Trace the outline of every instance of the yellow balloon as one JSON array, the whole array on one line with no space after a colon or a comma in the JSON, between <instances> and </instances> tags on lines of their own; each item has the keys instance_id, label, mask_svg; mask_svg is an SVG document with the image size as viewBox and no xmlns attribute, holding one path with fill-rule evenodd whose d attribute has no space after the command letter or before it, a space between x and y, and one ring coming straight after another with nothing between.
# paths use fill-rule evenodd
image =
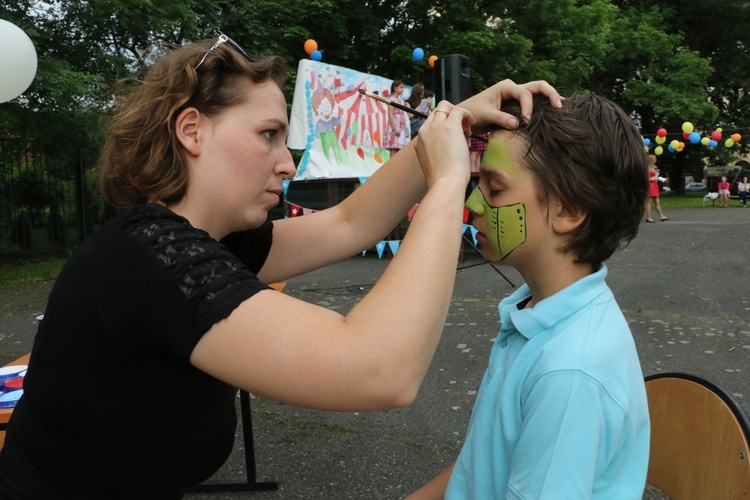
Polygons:
<instances>
[{"instance_id":1,"label":"yellow balloon","mask_svg":"<svg viewBox=\"0 0 750 500\"><path fill-rule=\"evenodd\" d=\"M657 136L655 139L655 140L657 144L661 144L665 143L666 139L666 137L662 136Z\"/></svg>"},{"instance_id":2,"label":"yellow balloon","mask_svg":"<svg viewBox=\"0 0 750 500\"><path fill-rule=\"evenodd\" d=\"M658 156L662 154L663 152L663 148L661 146L657 146L654 151L654 153Z\"/></svg>"},{"instance_id":3,"label":"yellow balloon","mask_svg":"<svg viewBox=\"0 0 750 500\"><path fill-rule=\"evenodd\" d=\"M688 134L692 132L693 132L694 128L693 124L690 122L684 122L682 125L682 130L683 132Z\"/></svg>"},{"instance_id":4,"label":"yellow balloon","mask_svg":"<svg viewBox=\"0 0 750 500\"><path fill-rule=\"evenodd\" d=\"M730 148L734 145L734 141L730 138L725 141L725 146L726 148Z\"/></svg>"},{"instance_id":5,"label":"yellow balloon","mask_svg":"<svg viewBox=\"0 0 750 500\"><path fill-rule=\"evenodd\" d=\"M679 144L679 141L675 140L672 140L670 143L670 144L673 149L677 149Z\"/></svg>"},{"instance_id":6,"label":"yellow balloon","mask_svg":"<svg viewBox=\"0 0 750 500\"><path fill-rule=\"evenodd\" d=\"M715 130L721 133L722 131L723 133L723 128L720 127Z\"/></svg>"},{"instance_id":7,"label":"yellow balloon","mask_svg":"<svg viewBox=\"0 0 750 500\"><path fill-rule=\"evenodd\" d=\"M700 142L705 146L709 145L710 141L710 138L708 137L703 137Z\"/></svg>"}]
</instances>

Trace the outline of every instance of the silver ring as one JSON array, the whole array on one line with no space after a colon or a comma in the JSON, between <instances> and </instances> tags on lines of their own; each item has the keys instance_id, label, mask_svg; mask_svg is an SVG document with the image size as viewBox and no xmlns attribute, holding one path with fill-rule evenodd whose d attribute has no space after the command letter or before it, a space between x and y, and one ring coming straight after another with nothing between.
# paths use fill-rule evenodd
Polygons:
<instances>
[{"instance_id":1,"label":"silver ring","mask_svg":"<svg viewBox=\"0 0 750 500\"><path fill-rule=\"evenodd\" d=\"M445 110L437 108L437 109L434 110L435 113L440 112L442 112L446 114L447 117L449 114L449 112Z\"/></svg>"}]
</instances>

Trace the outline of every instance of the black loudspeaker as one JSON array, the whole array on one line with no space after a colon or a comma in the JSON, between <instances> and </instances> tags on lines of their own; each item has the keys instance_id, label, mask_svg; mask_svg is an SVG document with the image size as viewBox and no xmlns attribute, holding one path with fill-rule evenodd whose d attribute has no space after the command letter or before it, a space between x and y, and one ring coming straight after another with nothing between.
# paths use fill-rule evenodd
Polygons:
<instances>
[{"instance_id":1,"label":"black loudspeaker","mask_svg":"<svg viewBox=\"0 0 750 500\"><path fill-rule=\"evenodd\" d=\"M436 101L447 100L453 104L456 104L471 97L471 83L469 69L470 63L470 59L466 56L458 54L450 54L439 59L436 65L435 86Z\"/></svg>"}]
</instances>

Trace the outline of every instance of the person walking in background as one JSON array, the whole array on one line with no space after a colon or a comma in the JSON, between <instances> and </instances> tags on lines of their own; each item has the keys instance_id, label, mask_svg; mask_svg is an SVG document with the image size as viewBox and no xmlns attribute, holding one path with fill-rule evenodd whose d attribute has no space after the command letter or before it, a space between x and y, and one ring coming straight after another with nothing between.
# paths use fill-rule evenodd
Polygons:
<instances>
[{"instance_id":1,"label":"person walking in background","mask_svg":"<svg viewBox=\"0 0 750 500\"><path fill-rule=\"evenodd\" d=\"M743 207L746 207L747 200L750 189L750 183L746 175L742 180L742 181L738 182L738 193L740 198L740 202Z\"/></svg>"},{"instance_id":2,"label":"person walking in background","mask_svg":"<svg viewBox=\"0 0 750 500\"><path fill-rule=\"evenodd\" d=\"M392 106L388 106L388 112L387 123L385 129L384 148L388 150L392 156L405 146L411 140L410 122L406 112ZM390 100L399 104L409 106L406 102L402 100L401 96L404 91L404 83L399 80L395 80L391 86Z\"/></svg>"},{"instance_id":3,"label":"person walking in background","mask_svg":"<svg viewBox=\"0 0 750 500\"><path fill-rule=\"evenodd\" d=\"M727 204L730 197L730 184L728 181L726 176L722 176L721 180L718 184L717 188L718 192L719 203L720 203L719 207L723 208L727 207Z\"/></svg>"},{"instance_id":4,"label":"person walking in background","mask_svg":"<svg viewBox=\"0 0 750 500\"><path fill-rule=\"evenodd\" d=\"M659 179L658 173L656 169L656 155L649 155L649 197L646 202L646 223L652 223L656 222L652 219L651 212L653 203L662 222L663 222L669 219L663 213L660 204L660 191L658 183Z\"/></svg>"}]
</instances>

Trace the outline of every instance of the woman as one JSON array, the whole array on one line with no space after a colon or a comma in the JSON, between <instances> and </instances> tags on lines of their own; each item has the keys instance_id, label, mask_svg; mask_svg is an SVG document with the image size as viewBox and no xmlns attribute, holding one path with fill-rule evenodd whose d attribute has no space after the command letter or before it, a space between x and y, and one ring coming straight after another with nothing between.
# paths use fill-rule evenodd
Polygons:
<instances>
[{"instance_id":1,"label":"woman","mask_svg":"<svg viewBox=\"0 0 750 500\"><path fill-rule=\"evenodd\" d=\"M738 183L738 194L740 198L742 207L746 207L747 205L748 192L750 194L750 183L746 175L742 180L742 181Z\"/></svg>"},{"instance_id":2,"label":"woman","mask_svg":"<svg viewBox=\"0 0 750 500\"><path fill-rule=\"evenodd\" d=\"M388 114L383 143L383 147L389 151L391 157L403 148L410 140L411 134L409 117L405 111L388 105ZM389 100L402 105L408 105L400 98L404 91L404 83L399 80L392 82Z\"/></svg>"},{"instance_id":3,"label":"woman","mask_svg":"<svg viewBox=\"0 0 750 500\"><path fill-rule=\"evenodd\" d=\"M294 175L295 167L285 143L288 130L286 105L281 85L285 67L274 57L250 60L223 35L218 42L206 41L179 47L154 65L139 87L116 112L101 161L101 190L107 200L125 211L79 247L57 279L34 344L23 395L11 419L0 458L0 498L180 498L186 488L208 478L225 462L234 442L236 387L286 403L322 410L366 412L411 404L434 353L449 305L459 247L464 188L469 177L464 134L475 114L479 124L502 123L509 118L496 107L504 97L521 99L530 113L532 92L560 98L544 81L518 86L507 80L466 102L466 110L444 102L425 127L423 136L338 206L305 217L266 222L268 210L278 204L283 180ZM383 238L419 198L426 209L415 217L399 252L374 288L347 316L275 292L264 283L281 281L354 255Z\"/></svg>"},{"instance_id":4,"label":"woman","mask_svg":"<svg viewBox=\"0 0 750 500\"><path fill-rule=\"evenodd\" d=\"M726 176L722 176L721 180L718 184L717 188L718 192L718 196L720 204L719 207L722 208L727 207L727 204L730 197L730 185L728 181Z\"/></svg>"},{"instance_id":5,"label":"woman","mask_svg":"<svg viewBox=\"0 0 750 500\"><path fill-rule=\"evenodd\" d=\"M406 102L409 107L426 115L429 115L431 108L431 100L425 99L425 86L421 83L415 83L413 87L410 95ZM410 129L411 139L414 139L418 134L419 128L425 123L425 118L418 116L410 116Z\"/></svg>"},{"instance_id":6,"label":"woman","mask_svg":"<svg viewBox=\"0 0 750 500\"><path fill-rule=\"evenodd\" d=\"M656 159L655 155L649 155L649 197L646 201L646 223L652 223L656 222L652 219L651 212L653 203L660 217L661 223L669 219L663 213L660 204L660 191L658 183L658 173L656 169Z\"/></svg>"}]
</instances>

